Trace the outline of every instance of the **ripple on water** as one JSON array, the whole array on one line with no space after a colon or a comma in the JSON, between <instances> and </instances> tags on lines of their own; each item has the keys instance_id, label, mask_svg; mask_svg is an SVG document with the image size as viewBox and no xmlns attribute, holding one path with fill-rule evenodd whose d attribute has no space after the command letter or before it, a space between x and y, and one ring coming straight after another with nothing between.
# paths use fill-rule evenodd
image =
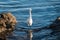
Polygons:
<instances>
[{"instance_id":1,"label":"ripple on water","mask_svg":"<svg viewBox=\"0 0 60 40\"><path fill-rule=\"evenodd\" d=\"M46 27L46 26L51 24L53 22L50 22L55 20L57 16L60 16L60 13L59 15L60 11L59 13L58 13L60 6L60 0L6 0L8 1L4 0L0 0L0 12L7 11L13 12L11 13L15 16L16 16L18 22L16 26L17 30L19 28L25 28L25 29L29 28L26 23L26 21L29 15L29 8L32 8L32 14L33 20L33 24L31 28L32 29L36 29L44 27ZM35 36L33 38L33 40L41 40L39 39L43 40L47 40L45 39L49 40L51 39L51 40L55 38L56 38L56 36L52 36L49 34L53 31L50 29L43 29L38 32L32 34ZM20 39L24 40L23 37L24 39L23 35L24 37L26 33L25 32L15 31L13 32L14 34L15 35L10 38L11 40L15 40L19 39L20 40ZM15 37L16 39L14 39ZM58 10L58 11L57 12L57 10ZM18 38L16 38L16 37L17 37Z\"/></svg>"}]
</instances>

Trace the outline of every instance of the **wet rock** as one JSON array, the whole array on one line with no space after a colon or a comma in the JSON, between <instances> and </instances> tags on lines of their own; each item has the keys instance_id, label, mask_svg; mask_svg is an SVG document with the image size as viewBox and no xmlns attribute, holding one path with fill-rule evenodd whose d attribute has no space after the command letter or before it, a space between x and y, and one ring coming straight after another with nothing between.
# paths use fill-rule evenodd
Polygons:
<instances>
[{"instance_id":1,"label":"wet rock","mask_svg":"<svg viewBox=\"0 0 60 40\"><path fill-rule=\"evenodd\" d=\"M49 28L53 30L52 34L56 34L56 33L60 32L60 17L56 17L58 18L50 25L49 24Z\"/></svg>"},{"instance_id":2,"label":"wet rock","mask_svg":"<svg viewBox=\"0 0 60 40\"><path fill-rule=\"evenodd\" d=\"M5 13L2 13L1 17L6 20L7 25L9 23L13 25L15 25L17 21L16 20L15 16L14 16L9 12Z\"/></svg>"},{"instance_id":3,"label":"wet rock","mask_svg":"<svg viewBox=\"0 0 60 40\"><path fill-rule=\"evenodd\" d=\"M14 16L9 12L4 12L0 14L0 40L1 38L4 39L5 37L5 35L10 33L13 32L14 28L15 30L15 26L17 22L15 16ZM5 34L2 34L3 33Z\"/></svg>"},{"instance_id":4,"label":"wet rock","mask_svg":"<svg viewBox=\"0 0 60 40\"><path fill-rule=\"evenodd\" d=\"M2 17L5 21L7 31L9 31L10 29L10 31L14 30L15 26L15 25L17 22L15 16L13 16L10 12L6 12L1 14L1 19Z\"/></svg>"},{"instance_id":5,"label":"wet rock","mask_svg":"<svg viewBox=\"0 0 60 40\"><path fill-rule=\"evenodd\" d=\"M57 30L59 30L60 32L60 17L56 17L58 18L50 25L50 28Z\"/></svg>"},{"instance_id":6,"label":"wet rock","mask_svg":"<svg viewBox=\"0 0 60 40\"><path fill-rule=\"evenodd\" d=\"M0 33L6 30L5 20L1 18L0 19Z\"/></svg>"}]
</instances>

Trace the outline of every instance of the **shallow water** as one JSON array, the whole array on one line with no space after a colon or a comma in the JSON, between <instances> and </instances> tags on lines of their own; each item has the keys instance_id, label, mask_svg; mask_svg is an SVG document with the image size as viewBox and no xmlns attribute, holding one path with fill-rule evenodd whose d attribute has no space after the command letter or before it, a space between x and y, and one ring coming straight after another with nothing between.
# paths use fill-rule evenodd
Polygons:
<instances>
[{"instance_id":1,"label":"shallow water","mask_svg":"<svg viewBox=\"0 0 60 40\"><path fill-rule=\"evenodd\" d=\"M29 28L26 23L26 21L29 15L29 8L32 8L32 14L33 20L33 24L31 28L31 29L35 29L44 27L52 23L51 21L54 21L59 15L60 17L60 0L0 0L0 12L6 12L4 11L8 12L6 11L12 12L12 13L16 18L18 22L16 26L16 29L23 28L25 28L26 31L28 28ZM37 32L33 32L33 38L31 39L36 40L59 40L55 38L57 38L57 36L51 35L49 34L53 31L50 29L42 29L41 31ZM26 37L26 32L16 31L16 30L13 32L13 36L9 37L10 40L26 40L28 39L24 37Z\"/></svg>"}]
</instances>

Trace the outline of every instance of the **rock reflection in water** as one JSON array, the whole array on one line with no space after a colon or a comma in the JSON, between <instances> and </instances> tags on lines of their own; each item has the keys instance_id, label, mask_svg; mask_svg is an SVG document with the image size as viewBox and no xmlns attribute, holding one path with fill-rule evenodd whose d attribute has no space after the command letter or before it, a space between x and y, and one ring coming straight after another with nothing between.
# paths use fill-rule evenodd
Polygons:
<instances>
[{"instance_id":1,"label":"rock reflection in water","mask_svg":"<svg viewBox=\"0 0 60 40\"><path fill-rule=\"evenodd\" d=\"M6 40L6 36L5 32L1 32L3 33L0 33L0 40Z\"/></svg>"}]
</instances>

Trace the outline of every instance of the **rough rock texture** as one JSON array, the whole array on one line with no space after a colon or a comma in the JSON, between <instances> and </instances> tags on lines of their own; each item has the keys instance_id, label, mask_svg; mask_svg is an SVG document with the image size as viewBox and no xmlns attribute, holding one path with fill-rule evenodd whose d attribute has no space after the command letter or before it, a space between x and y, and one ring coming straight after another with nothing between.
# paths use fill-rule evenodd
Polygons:
<instances>
[{"instance_id":1,"label":"rough rock texture","mask_svg":"<svg viewBox=\"0 0 60 40\"><path fill-rule=\"evenodd\" d=\"M6 30L5 20L1 18L0 19L0 33Z\"/></svg>"},{"instance_id":2,"label":"rough rock texture","mask_svg":"<svg viewBox=\"0 0 60 40\"><path fill-rule=\"evenodd\" d=\"M16 22L16 20L15 16L14 16L9 12L4 12L0 14L0 32L5 31L9 32L14 30Z\"/></svg>"},{"instance_id":3,"label":"rough rock texture","mask_svg":"<svg viewBox=\"0 0 60 40\"><path fill-rule=\"evenodd\" d=\"M4 39L5 37L4 38L5 34L9 34L10 33L15 29L15 25L17 22L15 16L14 16L9 12L4 12L0 14L0 40L1 38ZM3 37L3 35L4 35L4 36Z\"/></svg>"},{"instance_id":4,"label":"rough rock texture","mask_svg":"<svg viewBox=\"0 0 60 40\"><path fill-rule=\"evenodd\" d=\"M51 29L58 31L60 31L60 17L57 17L57 18L50 26Z\"/></svg>"},{"instance_id":5,"label":"rough rock texture","mask_svg":"<svg viewBox=\"0 0 60 40\"><path fill-rule=\"evenodd\" d=\"M57 35L55 34L60 33L60 17L56 17L58 18L50 25L49 26L50 30L51 28L53 32L50 34L54 35L53 34Z\"/></svg>"}]
</instances>

